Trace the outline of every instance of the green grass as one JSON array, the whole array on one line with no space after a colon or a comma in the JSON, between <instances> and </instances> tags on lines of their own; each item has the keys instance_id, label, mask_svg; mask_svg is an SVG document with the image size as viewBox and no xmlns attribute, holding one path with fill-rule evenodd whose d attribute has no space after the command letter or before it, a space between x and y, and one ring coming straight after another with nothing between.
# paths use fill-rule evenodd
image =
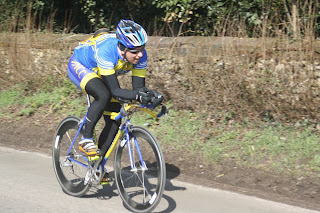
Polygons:
<instances>
[{"instance_id":1,"label":"green grass","mask_svg":"<svg viewBox=\"0 0 320 213\"><path fill-rule=\"evenodd\" d=\"M0 117L6 116L11 117L13 116L10 108L14 108L18 116L30 116L36 112L40 112L44 114L49 114L55 112L63 114L64 113L72 113L73 115L80 116L86 109L86 103L85 98L75 98L75 94L77 93L77 88L73 84L68 81L60 82L60 85L55 85L49 80L46 84L42 85L40 89L32 91L26 84L20 84L8 89L4 91L0 91Z\"/></svg>"},{"instance_id":2,"label":"green grass","mask_svg":"<svg viewBox=\"0 0 320 213\"><path fill-rule=\"evenodd\" d=\"M0 94L0 109L5 108L3 107L8 107L13 105L16 104L16 99L20 97L20 95L22 92L20 88L16 86L12 87L5 91L1 91Z\"/></svg>"},{"instance_id":3,"label":"green grass","mask_svg":"<svg viewBox=\"0 0 320 213\"><path fill-rule=\"evenodd\" d=\"M150 128L165 148L173 148L188 153L201 155L209 162L216 164L232 161L235 165L267 170L279 173L288 173L293 175L312 174L319 176L320 166L320 136L318 131L312 126L297 127L293 125L282 126L264 122L255 123L245 122L245 124L237 123L231 126L223 122L212 125L206 123L204 115L197 115L188 111L175 111L171 110L169 117L164 125L160 125L156 122L150 122L153 124ZM131 121L140 125L144 124L148 116L146 115L141 115Z\"/></svg>"},{"instance_id":4,"label":"green grass","mask_svg":"<svg viewBox=\"0 0 320 213\"><path fill-rule=\"evenodd\" d=\"M298 125L291 124L283 125L268 121L254 122L247 119L241 122L234 122L231 126L227 119L222 119L221 122L213 123L208 122L205 114L198 114L187 110L173 111L170 101L167 105L169 109L169 117L163 125L161 121L154 121L150 116L145 113L141 112L136 113L132 119L132 123L142 125L149 123L148 127L157 137L164 149L174 149L194 156L196 154L201 156L208 162L214 164L222 164L225 162L233 162L234 165L296 175L306 174L319 176L320 168L320 139L319 130L305 121ZM84 95L78 96L77 89L69 82L60 82L59 86L53 88L50 82L46 85L43 85L39 90L32 92L26 89L25 85L17 85L5 91L0 91L0 118L6 116L10 119L23 116L31 116L34 112L46 114L55 113L62 115L75 115L81 117L86 110L86 100Z\"/></svg>"},{"instance_id":5,"label":"green grass","mask_svg":"<svg viewBox=\"0 0 320 213\"><path fill-rule=\"evenodd\" d=\"M175 147L175 149L182 150L186 148L193 149L193 144L198 142L201 137L201 133L200 135L202 125L202 121L197 119L196 118L195 114L189 111L182 111L178 112L170 109L170 104L169 107L169 115L167 119L163 125L161 119L157 122L152 119L149 115L143 114L143 112L139 112L139 116L135 115L133 119L132 118L132 123L139 125L144 125L147 123L151 123L151 126L148 128L155 134L157 138L161 138L161 142L162 144Z\"/></svg>"}]
</instances>

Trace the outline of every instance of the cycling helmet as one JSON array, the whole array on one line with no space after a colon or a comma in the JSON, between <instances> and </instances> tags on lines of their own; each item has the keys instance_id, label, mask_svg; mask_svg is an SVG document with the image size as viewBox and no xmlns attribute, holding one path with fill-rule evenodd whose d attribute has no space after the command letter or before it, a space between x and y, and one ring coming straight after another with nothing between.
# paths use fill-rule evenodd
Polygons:
<instances>
[{"instance_id":1,"label":"cycling helmet","mask_svg":"<svg viewBox=\"0 0 320 213\"><path fill-rule=\"evenodd\" d=\"M137 47L145 45L148 39L146 32L140 25L130 20L121 20L118 25L116 31L116 35L120 42L122 44L127 48L132 49L136 47Z\"/></svg>"}]
</instances>

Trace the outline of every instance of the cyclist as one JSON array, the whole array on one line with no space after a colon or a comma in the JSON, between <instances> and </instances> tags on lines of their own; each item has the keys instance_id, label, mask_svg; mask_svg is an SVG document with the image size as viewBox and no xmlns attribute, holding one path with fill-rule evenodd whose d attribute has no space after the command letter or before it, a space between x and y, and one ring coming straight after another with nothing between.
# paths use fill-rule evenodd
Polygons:
<instances>
[{"instance_id":1,"label":"cyclist","mask_svg":"<svg viewBox=\"0 0 320 213\"><path fill-rule=\"evenodd\" d=\"M140 25L130 20L121 20L116 29L116 34L110 34L104 33L93 36L82 42L76 47L72 56L68 64L68 75L72 82L82 91L94 97L94 100L89 108L84 128L83 137L79 144L79 149L89 156L100 154L104 155L111 144L120 125L120 121L111 120L109 116L104 115L105 125L100 135L97 148L93 140L94 132L94 127L105 111L119 112L121 107L119 100L136 100L144 104L153 103L154 106L159 105L164 97L155 90L148 90L145 86L145 82L147 63L147 54L145 48L146 43L148 39L146 32ZM128 73L132 70L132 90L128 90L120 88L117 76Z\"/></svg>"}]
</instances>

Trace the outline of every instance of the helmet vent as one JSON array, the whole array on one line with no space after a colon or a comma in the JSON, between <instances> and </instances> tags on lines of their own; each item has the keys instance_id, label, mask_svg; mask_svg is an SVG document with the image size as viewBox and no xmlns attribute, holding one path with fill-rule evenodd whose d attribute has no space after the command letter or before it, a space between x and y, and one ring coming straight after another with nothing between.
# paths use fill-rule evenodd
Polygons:
<instances>
[{"instance_id":1,"label":"helmet vent","mask_svg":"<svg viewBox=\"0 0 320 213\"><path fill-rule=\"evenodd\" d=\"M148 39L147 35L144 29L138 24L132 21L128 20L121 20L118 25L116 32L117 36L120 42L128 48L134 48L136 47L145 45Z\"/></svg>"}]
</instances>

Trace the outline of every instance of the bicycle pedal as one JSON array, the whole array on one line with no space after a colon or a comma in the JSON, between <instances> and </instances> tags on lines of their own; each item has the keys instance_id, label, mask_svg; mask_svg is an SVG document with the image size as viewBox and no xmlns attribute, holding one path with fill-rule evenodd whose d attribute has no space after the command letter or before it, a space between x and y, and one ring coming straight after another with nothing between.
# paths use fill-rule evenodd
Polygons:
<instances>
[{"instance_id":1,"label":"bicycle pedal","mask_svg":"<svg viewBox=\"0 0 320 213\"><path fill-rule=\"evenodd\" d=\"M110 173L105 173L103 178L102 179L100 183L101 185L105 185L109 184L115 180L108 174Z\"/></svg>"}]
</instances>

